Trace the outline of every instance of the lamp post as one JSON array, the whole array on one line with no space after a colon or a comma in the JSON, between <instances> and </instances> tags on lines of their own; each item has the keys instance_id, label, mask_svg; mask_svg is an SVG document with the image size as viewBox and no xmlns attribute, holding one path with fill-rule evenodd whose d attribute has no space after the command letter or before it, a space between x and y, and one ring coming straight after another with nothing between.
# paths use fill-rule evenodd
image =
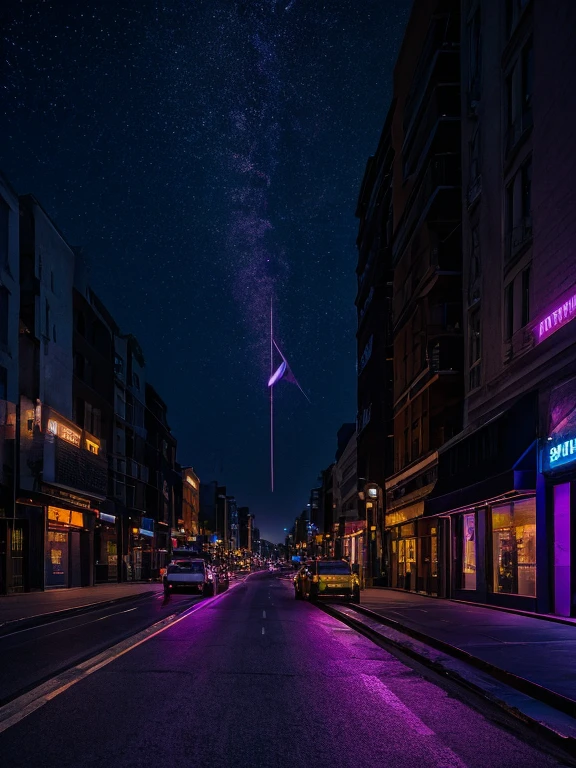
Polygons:
<instances>
[{"instance_id":1,"label":"lamp post","mask_svg":"<svg viewBox=\"0 0 576 768\"><path fill-rule=\"evenodd\" d=\"M358 493L359 499L365 503L365 544L366 562L364 567L365 577L364 576L365 586L372 586L375 575L376 568L374 547L375 547L380 514L382 490L378 484L365 481L363 488Z\"/></svg>"}]
</instances>

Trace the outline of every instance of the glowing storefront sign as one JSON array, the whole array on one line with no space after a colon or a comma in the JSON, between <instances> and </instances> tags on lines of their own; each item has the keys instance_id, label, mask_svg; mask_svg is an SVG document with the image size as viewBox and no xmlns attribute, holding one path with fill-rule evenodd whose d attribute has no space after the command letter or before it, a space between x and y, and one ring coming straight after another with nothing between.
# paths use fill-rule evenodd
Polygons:
<instances>
[{"instance_id":1,"label":"glowing storefront sign","mask_svg":"<svg viewBox=\"0 0 576 768\"><path fill-rule=\"evenodd\" d=\"M47 428L48 432L80 448L81 438L80 434L76 432L67 426L58 422L57 420L49 418Z\"/></svg>"},{"instance_id":2,"label":"glowing storefront sign","mask_svg":"<svg viewBox=\"0 0 576 768\"><path fill-rule=\"evenodd\" d=\"M537 344L551 335L576 317L576 293L566 300L560 303L533 328Z\"/></svg>"},{"instance_id":3,"label":"glowing storefront sign","mask_svg":"<svg viewBox=\"0 0 576 768\"><path fill-rule=\"evenodd\" d=\"M545 450L545 468L552 470L556 468L576 461L576 437L571 437L561 442L548 445Z\"/></svg>"},{"instance_id":4,"label":"glowing storefront sign","mask_svg":"<svg viewBox=\"0 0 576 768\"><path fill-rule=\"evenodd\" d=\"M77 527L84 527L84 518L82 512L50 506L48 508L48 520L57 523Z\"/></svg>"}]
</instances>

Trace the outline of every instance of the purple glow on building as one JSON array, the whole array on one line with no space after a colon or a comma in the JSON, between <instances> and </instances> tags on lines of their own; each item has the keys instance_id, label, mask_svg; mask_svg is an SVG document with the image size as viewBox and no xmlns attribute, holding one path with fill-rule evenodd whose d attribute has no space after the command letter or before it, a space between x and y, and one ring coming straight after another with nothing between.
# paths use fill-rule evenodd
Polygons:
<instances>
[{"instance_id":1,"label":"purple glow on building","mask_svg":"<svg viewBox=\"0 0 576 768\"><path fill-rule=\"evenodd\" d=\"M536 343L542 342L557 330L565 325L576 317L576 293L567 299L559 304L548 314L537 323L534 328Z\"/></svg>"}]
</instances>

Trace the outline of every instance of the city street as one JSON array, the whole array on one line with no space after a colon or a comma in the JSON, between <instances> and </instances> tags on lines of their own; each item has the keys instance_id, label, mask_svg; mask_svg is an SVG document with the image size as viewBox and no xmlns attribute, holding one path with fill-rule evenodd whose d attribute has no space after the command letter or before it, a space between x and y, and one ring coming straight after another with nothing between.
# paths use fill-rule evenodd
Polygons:
<instances>
[{"instance_id":1,"label":"city street","mask_svg":"<svg viewBox=\"0 0 576 768\"><path fill-rule=\"evenodd\" d=\"M527 743L531 733L487 708L483 713L465 703L466 691L448 691L425 679L413 668L307 602L295 601L290 580L274 574L258 573L214 599L198 602L194 611L76 683L63 685L34 712L22 711L0 735L2 765L46 767L97 765L155 766L162 765L258 767L263 766L325 766L335 768L363 765L450 768L543 767L572 764ZM118 605L113 618L86 626L84 638L113 626L114 638L124 636L131 621L135 633L143 626L136 611L121 614L137 604ZM40 636L28 649L30 662L43 644ZM3 671L15 649L2 645ZM165 609L170 614L183 598L171 598ZM80 638L68 651L79 655ZM66 649L68 634L63 633L59 642ZM83 619L96 619L95 611Z\"/></svg>"},{"instance_id":2,"label":"city street","mask_svg":"<svg viewBox=\"0 0 576 768\"><path fill-rule=\"evenodd\" d=\"M163 592L159 592L129 601L78 614L35 627L15 630L0 637L0 656L2 663L0 674L0 706L24 691L53 675L96 654L127 637L172 614L179 613L200 600L196 595L175 595L164 601Z\"/></svg>"}]
</instances>

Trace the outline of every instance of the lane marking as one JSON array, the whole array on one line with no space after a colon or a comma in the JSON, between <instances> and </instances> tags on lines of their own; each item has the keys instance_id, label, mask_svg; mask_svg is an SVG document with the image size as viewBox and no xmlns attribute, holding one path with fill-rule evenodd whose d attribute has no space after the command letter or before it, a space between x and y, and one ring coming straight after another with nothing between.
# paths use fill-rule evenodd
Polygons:
<instances>
[{"instance_id":1,"label":"lane marking","mask_svg":"<svg viewBox=\"0 0 576 768\"><path fill-rule=\"evenodd\" d=\"M434 736L435 732L424 723L378 678L372 675L361 674L361 678L366 687L381 698L389 706L397 712L405 723L417 733L422 736Z\"/></svg>"},{"instance_id":2,"label":"lane marking","mask_svg":"<svg viewBox=\"0 0 576 768\"><path fill-rule=\"evenodd\" d=\"M19 634L45 628L61 622L74 620L84 615L84 614L80 612L74 615L65 617L26 628L0 635L0 642L6 638ZM98 612L100 610L106 610L106 608L113 608L114 606L107 605L109 606L103 606L99 609L95 609L94 612ZM154 599L155 595L149 596L148 594L147 599ZM95 604L87 604L89 608ZM80 607L72 609L80 611ZM85 606L81 606L82 609ZM45 614L40 614L41 616Z\"/></svg>"},{"instance_id":3,"label":"lane marking","mask_svg":"<svg viewBox=\"0 0 576 768\"><path fill-rule=\"evenodd\" d=\"M265 629L266 628L262 627L262 635L266 634L265 633Z\"/></svg>"},{"instance_id":4,"label":"lane marking","mask_svg":"<svg viewBox=\"0 0 576 768\"><path fill-rule=\"evenodd\" d=\"M0 708L0 734L12 727L59 695L90 675L187 618L192 614L224 598L234 590L235 584L225 592L196 604L180 614L172 614L129 638L64 672Z\"/></svg>"},{"instance_id":5,"label":"lane marking","mask_svg":"<svg viewBox=\"0 0 576 768\"><path fill-rule=\"evenodd\" d=\"M263 619L266 619L266 612L267 611L263 610Z\"/></svg>"},{"instance_id":6,"label":"lane marking","mask_svg":"<svg viewBox=\"0 0 576 768\"><path fill-rule=\"evenodd\" d=\"M447 768L467 768L466 764L461 760L459 756L448 747L441 743L435 732L430 728L408 707L378 678L372 675L361 674L360 676L364 684L370 691L378 696L390 707L396 712L403 722L420 736L425 737L436 737L437 743L428 744L428 749L434 754L435 760L434 764Z\"/></svg>"},{"instance_id":7,"label":"lane marking","mask_svg":"<svg viewBox=\"0 0 576 768\"><path fill-rule=\"evenodd\" d=\"M24 640L23 643L30 642L34 642L39 639L43 639L58 634L71 631L106 619L112 618L121 614L138 610L138 607L137 607L123 611L117 612L86 622L52 632L46 634L42 634L39 638L34 638L28 641ZM28 629L39 629L50 626L49 624L34 627ZM30 630L22 630L11 634L17 634L20 632L25 632ZM5 635L2 639L5 637L9 637L12 635Z\"/></svg>"}]
</instances>

